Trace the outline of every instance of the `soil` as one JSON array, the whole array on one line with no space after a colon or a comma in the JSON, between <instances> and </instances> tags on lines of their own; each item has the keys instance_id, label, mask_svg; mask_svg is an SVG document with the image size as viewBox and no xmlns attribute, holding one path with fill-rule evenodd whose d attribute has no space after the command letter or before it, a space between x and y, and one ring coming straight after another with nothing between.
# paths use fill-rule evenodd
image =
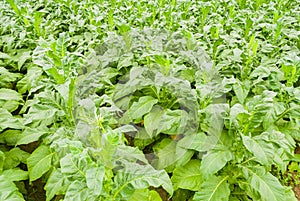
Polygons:
<instances>
[{"instance_id":1,"label":"soil","mask_svg":"<svg viewBox=\"0 0 300 201\"><path fill-rule=\"evenodd\" d=\"M300 185L296 185L298 186L293 187L293 190L295 194L297 199L299 200L297 201L300 201Z\"/></svg>"},{"instance_id":2,"label":"soil","mask_svg":"<svg viewBox=\"0 0 300 201\"><path fill-rule=\"evenodd\" d=\"M299 201L300 201L300 184L296 185L293 187L294 194L295 192L296 197L298 200ZM300 154L300 147L296 147L294 153L296 154ZM293 180L300 180L300 178L293 177Z\"/></svg>"}]
</instances>

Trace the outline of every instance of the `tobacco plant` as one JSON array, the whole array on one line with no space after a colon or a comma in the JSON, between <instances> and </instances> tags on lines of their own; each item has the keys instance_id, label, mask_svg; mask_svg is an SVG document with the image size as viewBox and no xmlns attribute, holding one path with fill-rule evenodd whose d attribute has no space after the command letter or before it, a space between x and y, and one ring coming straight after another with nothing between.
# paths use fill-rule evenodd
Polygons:
<instances>
[{"instance_id":1,"label":"tobacco plant","mask_svg":"<svg viewBox=\"0 0 300 201\"><path fill-rule=\"evenodd\" d=\"M299 0L211 1L160 1L115 0L111 1L95 0L76 1L64 0L38 1L8 0L0 2L0 187L0 200L195 200L199 201L242 200L297 200L291 188L297 188L297 177L299 170L299 79L300 49L299 16Z\"/></svg>"}]
</instances>

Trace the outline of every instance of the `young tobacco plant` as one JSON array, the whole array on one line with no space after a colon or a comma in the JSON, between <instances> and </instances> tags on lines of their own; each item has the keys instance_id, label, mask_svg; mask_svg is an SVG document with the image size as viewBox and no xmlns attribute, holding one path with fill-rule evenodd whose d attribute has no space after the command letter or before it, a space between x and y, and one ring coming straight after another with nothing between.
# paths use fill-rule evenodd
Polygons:
<instances>
[{"instance_id":1,"label":"young tobacco plant","mask_svg":"<svg viewBox=\"0 0 300 201\"><path fill-rule=\"evenodd\" d=\"M32 196L29 186L40 182L45 185L46 195L40 200L163 200L192 200L296 200L290 187L284 187L272 173L276 170L286 172L288 167L297 166L299 161L293 154L299 135L299 31L299 1L276 1L268 0L246 1L145 1L130 0L100 1L38 1L9 0L0 2L0 162L0 190L0 200L30 200ZM212 63L206 53L213 59Z\"/></svg>"}]
</instances>

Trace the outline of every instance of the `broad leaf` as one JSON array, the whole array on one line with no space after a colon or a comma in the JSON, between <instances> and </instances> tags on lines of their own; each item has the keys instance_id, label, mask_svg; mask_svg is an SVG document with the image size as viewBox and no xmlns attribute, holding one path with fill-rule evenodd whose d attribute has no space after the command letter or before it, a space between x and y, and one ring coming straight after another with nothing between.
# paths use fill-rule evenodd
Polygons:
<instances>
[{"instance_id":1,"label":"broad leaf","mask_svg":"<svg viewBox=\"0 0 300 201\"><path fill-rule=\"evenodd\" d=\"M257 159L262 165L270 166L272 163L275 152L276 151L271 143L271 142L264 141L264 140L259 137L261 136L253 137L252 138L248 136L242 135L243 142L245 146Z\"/></svg>"},{"instance_id":2,"label":"broad leaf","mask_svg":"<svg viewBox=\"0 0 300 201\"><path fill-rule=\"evenodd\" d=\"M22 134L18 136L19 138L17 142L16 141L16 145L27 144L31 143L36 141L40 139L39 138L47 133L47 127L45 128L32 128L26 127Z\"/></svg>"},{"instance_id":3,"label":"broad leaf","mask_svg":"<svg viewBox=\"0 0 300 201\"><path fill-rule=\"evenodd\" d=\"M3 171L2 175L7 179L10 181L16 181L27 180L28 178L28 172L20 169L18 168L13 168L15 169L10 169Z\"/></svg>"},{"instance_id":4,"label":"broad leaf","mask_svg":"<svg viewBox=\"0 0 300 201\"><path fill-rule=\"evenodd\" d=\"M31 88L36 86L39 79L38 79L42 74L42 69L38 67L33 67L29 69L28 70L28 71L24 78L19 81L18 82L16 86L18 90L19 93L23 94L27 92L27 91L30 92Z\"/></svg>"},{"instance_id":5,"label":"broad leaf","mask_svg":"<svg viewBox=\"0 0 300 201\"><path fill-rule=\"evenodd\" d=\"M192 198L196 201L229 201L230 190L229 185L226 181L230 178L228 176L224 177L222 177L210 176L207 180L202 183L199 191L195 193L194 198Z\"/></svg>"},{"instance_id":6,"label":"broad leaf","mask_svg":"<svg viewBox=\"0 0 300 201\"><path fill-rule=\"evenodd\" d=\"M252 189L253 189L259 193L261 197L262 201L267 201L271 200L278 201L286 200L285 197L285 189L280 183L277 178L268 172L264 172L266 171L262 168L260 167L255 168L251 168L244 166L242 166L244 172L244 176Z\"/></svg>"},{"instance_id":7,"label":"broad leaf","mask_svg":"<svg viewBox=\"0 0 300 201\"><path fill-rule=\"evenodd\" d=\"M173 170L173 175L171 179L175 189L179 188L186 189L194 191L196 191L200 190L200 186L203 181L202 182L202 177L200 173L200 167L201 163L200 160L190 160L186 165L175 168L174 172Z\"/></svg>"},{"instance_id":8,"label":"broad leaf","mask_svg":"<svg viewBox=\"0 0 300 201\"><path fill-rule=\"evenodd\" d=\"M20 129L24 128L23 127L22 119L14 117L13 116L12 114L5 109L1 108L0 109L0 131L1 131L7 128Z\"/></svg>"},{"instance_id":9,"label":"broad leaf","mask_svg":"<svg viewBox=\"0 0 300 201\"><path fill-rule=\"evenodd\" d=\"M70 184L70 181L61 173L60 169L57 169L53 171L49 177L46 184L44 188L46 191L46 200L49 201L56 195L60 195L65 194L65 193L67 189Z\"/></svg>"},{"instance_id":10,"label":"broad leaf","mask_svg":"<svg viewBox=\"0 0 300 201\"><path fill-rule=\"evenodd\" d=\"M217 149L213 149L208 152L204 156L202 160L200 169L203 177L206 178L213 174L214 174L224 167L225 166L227 162L233 159L233 154L225 147L220 147Z\"/></svg>"},{"instance_id":11,"label":"broad leaf","mask_svg":"<svg viewBox=\"0 0 300 201\"><path fill-rule=\"evenodd\" d=\"M13 182L7 179L6 179L4 175L0 175L0 200L11 201L25 201L25 200L22 195L19 191L19 190Z\"/></svg>"},{"instance_id":12,"label":"broad leaf","mask_svg":"<svg viewBox=\"0 0 300 201\"><path fill-rule=\"evenodd\" d=\"M49 105L36 104L31 107L30 108L28 113L23 116L27 119L26 120L25 124L28 124L34 122L43 122L45 126L46 125L50 125L53 121L53 119L58 111L58 109L56 108L54 108Z\"/></svg>"},{"instance_id":13,"label":"broad leaf","mask_svg":"<svg viewBox=\"0 0 300 201\"><path fill-rule=\"evenodd\" d=\"M20 130L7 129L6 131L5 129L5 131L1 133L0 138L0 143L5 143L10 146L14 146L19 139L21 135L22 131Z\"/></svg>"},{"instance_id":14,"label":"broad leaf","mask_svg":"<svg viewBox=\"0 0 300 201\"><path fill-rule=\"evenodd\" d=\"M248 95L250 88L250 82L247 80L246 79L243 83L238 80L238 82L236 82L233 86L233 88L237 98L241 104L243 104L245 100Z\"/></svg>"},{"instance_id":15,"label":"broad leaf","mask_svg":"<svg viewBox=\"0 0 300 201\"><path fill-rule=\"evenodd\" d=\"M6 68L2 67L0 67L0 87L6 88L10 88L14 82L20 78L24 77L23 76L22 74L17 73L13 73L9 72Z\"/></svg>"},{"instance_id":16,"label":"broad leaf","mask_svg":"<svg viewBox=\"0 0 300 201\"><path fill-rule=\"evenodd\" d=\"M147 201L162 201L161 197L160 196L157 192L153 190L149 191L149 189L138 189L134 191L133 195L131 195L131 197L127 200L134 201L142 201L140 200Z\"/></svg>"},{"instance_id":17,"label":"broad leaf","mask_svg":"<svg viewBox=\"0 0 300 201\"><path fill-rule=\"evenodd\" d=\"M79 201L92 200L88 198L90 197L88 196L93 195L90 191L91 190L87 187L85 182L81 181L73 181L75 182L71 183L67 190L66 194L64 198L65 201Z\"/></svg>"},{"instance_id":18,"label":"broad leaf","mask_svg":"<svg viewBox=\"0 0 300 201\"><path fill-rule=\"evenodd\" d=\"M154 106L150 112L150 113L145 116L144 118L144 122L145 128L148 134L152 137L153 137L160 133L161 131L162 116L164 115L164 111L161 107L157 106Z\"/></svg>"},{"instance_id":19,"label":"broad leaf","mask_svg":"<svg viewBox=\"0 0 300 201\"><path fill-rule=\"evenodd\" d=\"M84 178L86 177L85 172L88 167L88 160L91 160L88 158L84 156L86 155L82 154L83 155L77 154L68 154L60 160L61 172L66 175L71 176L74 178L72 179L79 178Z\"/></svg>"},{"instance_id":20,"label":"broad leaf","mask_svg":"<svg viewBox=\"0 0 300 201\"><path fill-rule=\"evenodd\" d=\"M115 176L114 181L115 187L113 191L113 197L114 199L120 196L124 199L132 195L136 189L143 189L147 188L151 186L156 187L162 186L171 196L173 194L173 190L171 182L167 173L163 170L155 170L151 165L126 164L124 169L118 171L117 175Z\"/></svg>"},{"instance_id":21,"label":"broad leaf","mask_svg":"<svg viewBox=\"0 0 300 201\"><path fill-rule=\"evenodd\" d=\"M2 88L0 90L0 100L9 101L23 101L22 96L15 91L10 89Z\"/></svg>"},{"instance_id":22,"label":"broad leaf","mask_svg":"<svg viewBox=\"0 0 300 201\"><path fill-rule=\"evenodd\" d=\"M202 151L202 147L205 142L205 140L207 137L204 133L200 132L202 133L197 133L190 135L185 136L184 138L179 141L178 140L177 146L179 146L186 149L190 149L195 150L200 152Z\"/></svg>"},{"instance_id":23,"label":"broad leaf","mask_svg":"<svg viewBox=\"0 0 300 201\"><path fill-rule=\"evenodd\" d=\"M43 176L43 174L44 174L50 170L52 161L53 154L50 149L46 146L45 145L41 145L33 152L27 160L27 162L29 174L30 181L33 181Z\"/></svg>"},{"instance_id":24,"label":"broad leaf","mask_svg":"<svg viewBox=\"0 0 300 201\"><path fill-rule=\"evenodd\" d=\"M21 94L20 94L13 90L4 88L0 88L0 103L2 107L2 108L6 109L10 112L15 111L18 107L23 101Z\"/></svg>"},{"instance_id":25,"label":"broad leaf","mask_svg":"<svg viewBox=\"0 0 300 201\"><path fill-rule=\"evenodd\" d=\"M139 161L145 163L145 164L148 163L143 152L137 148L136 147L132 147L123 145L119 145L115 151L113 158L113 160L117 162L118 161L123 161L125 160L129 162L135 162Z\"/></svg>"},{"instance_id":26,"label":"broad leaf","mask_svg":"<svg viewBox=\"0 0 300 201\"><path fill-rule=\"evenodd\" d=\"M169 134L171 135L184 133L187 129L186 127L188 120L188 114L183 110L167 110L162 117L160 121L161 121L160 129L162 133Z\"/></svg>"},{"instance_id":27,"label":"broad leaf","mask_svg":"<svg viewBox=\"0 0 300 201\"><path fill-rule=\"evenodd\" d=\"M16 147L12 149L5 153L5 159L3 168L5 169L9 169L17 167L21 162L25 164L26 164L27 160L30 155L29 153L22 150L18 147Z\"/></svg>"},{"instance_id":28,"label":"broad leaf","mask_svg":"<svg viewBox=\"0 0 300 201\"><path fill-rule=\"evenodd\" d=\"M105 170L104 166L99 166L101 167L93 167L86 170L86 179L87 187L92 190L92 191L94 195L98 195L102 194L102 190L103 182L105 174Z\"/></svg>"},{"instance_id":29,"label":"broad leaf","mask_svg":"<svg viewBox=\"0 0 300 201\"><path fill-rule=\"evenodd\" d=\"M10 59L11 58L8 54L1 52L0 53L0 59Z\"/></svg>"},{"instance_id":30,"label":"broad leaf","mask_svg":"<svg viewBox=\"0 0 300 201\"><path fill-rule=\"evenodd\" d=\"M152 165L158 169L163 169L169 167L171 167L172 170L174 165L176 165L177 156L176 155L176 141L166 138L164 138L161 142L157 143L153 148L153 149L155 153L158 158L153 161L152 160Z\"/></svg>"},{"instance_id":31,"label":"broad leaf","mask_svg":"<svg viewBox=\"0 0 300 201\"><path fill-rule=\"evenodd\" d=\"M140 98L138 102L134 102L130 108L129 111L130 115L132 119L138 119L142 117L144 115L151 111L152 107L158 102L158 100L153 98L154 97L148 96L144 96Z\"/></svg>"}]
</instances>

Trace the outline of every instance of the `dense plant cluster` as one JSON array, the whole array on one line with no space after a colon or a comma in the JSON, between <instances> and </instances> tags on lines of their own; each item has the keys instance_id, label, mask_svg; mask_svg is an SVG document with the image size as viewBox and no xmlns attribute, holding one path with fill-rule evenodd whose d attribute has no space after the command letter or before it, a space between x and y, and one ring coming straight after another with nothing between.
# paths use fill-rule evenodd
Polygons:
<instances>
[{"instance_id":1,"label":"dense plant cluster","mask_svg":"<svg viewBox=\"0 0 300 201\"><path fill-rule=\"evenodd\" d=\"M7 0L0 3L0 200L63 200L81 201L106 200L155 201L166 200L225 201L252 200L272 201L297 200L292 188L298 188L300 125L300 17L300 0L214 0L210 1L202 0L189 1L183 0L82 0Z\"/></svg>"}]
</instances>

